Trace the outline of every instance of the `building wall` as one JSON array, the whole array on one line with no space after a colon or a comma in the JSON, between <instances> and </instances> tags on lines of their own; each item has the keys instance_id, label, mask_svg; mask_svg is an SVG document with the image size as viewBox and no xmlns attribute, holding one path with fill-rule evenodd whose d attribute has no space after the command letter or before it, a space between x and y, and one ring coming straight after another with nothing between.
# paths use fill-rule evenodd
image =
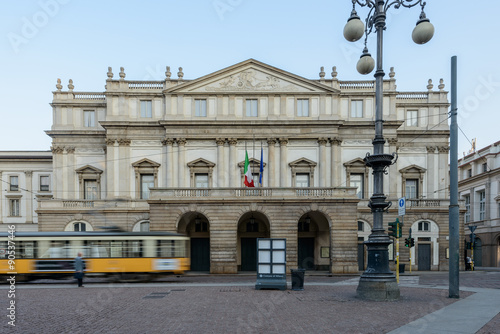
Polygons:
<instances>
[{"instance_id":1,"label":"building wall","mask_svg":"<svg viewBox=\"0 0 500 334\"><path fill-rule=\"evenodd\" d=\"M53 178L52 165L52 155L50 151L5 151L0 153L0 176L2 181L0 185L0 231L13 230L8 226L15 226L15 231L38 231L38 216L36 212L38 198L50 198L52 195L52 182ZM40 182L44 183L43 188ZM18 183L13 185L11 182Z\"/></svg>"},{"instance_id":2,"label":"building wall","mask_svg":"<svg viewBox=\"0 0 500 334\"><path fill-rule=\"evenodd\" d=\"M474 150L459 160L459 194L461 199L471 203L467 207L466 219L464 228L466 237L464 242L470 242L470 237L471 231L469 226L475 227L475 233L480 241L480 247L476 248L475 253L475 263L484 267L500 267L500 198L499 194L500 186L500 142L497 142L477 151ZM484 210L481 204L481 194L484 193ZM471 250L468 250L468 255L471 255Z\"/></svg>"},{"instance_id":3,"label":"building wall","mask_svg":"<svg viewBox=\"0 0 500 334\"><path fill-rule=\"evenodd\" d=\"M150 219L152 230L179 231L179 223L187 228L196 218L194 206L198 206L201 198L209 198L213 203L201 212L210 225L211 269L215 272L234 272L239 267L238 228L257 211L248 207L253 204L260 208L262 228L267 227L269 236L287 238L289 248L288 259L291 266L297 264L297 225L308 211L313 217L313 223L328 227L329 236L316 235L316 254L321 242L331 242L329 261L314 255L317 263L330 262L333 272L357 271L357 220L363 219L370 224L372 219L365 206L373 190L373 176L362 160L373 148L375 105L374 81L339 81L334 70L331 79L310 80L257 61L250 59L193 80L167 78L163 81L141 81L125 80L125 71L121 69L117 80L109 68L105 92L75 92L71 86L67 92L58 85L53 98L54 123L48 134L52 139L54 174L54 201L42 201L40 211L41 229L62 230L73 222L84 221L95 227L90 218L108 225L112 223L130 231L138 221ZM406 195L407 185L414 184L413 201L418 209L431 210L440 234L434 241L433 269L444 268L442 258L448 241L440 233L446 230L448 206L448 128L445 121L449 105L443 83L435 91L430 84L424 92L401 92L396 90L395 72L391 69L388 80L384 81L384 121L385 152L397 155L397 162L388 168L389 177L384 177L384 192L392 202ZM258 180L261 151L264 167L262 192L248 198L239 206L227 206L225 202L243 191L245 153L248 152L256 184ZM141 198L141 180L144 175L153 179L149 200ZM196 174L208 174L208 191L193 190ZM301 201L314 202L325 209L310 209L299 216ZM116 207L138 214L117 219L112 216ZM354 190L337 191L354 185L357 178L362 184L359 201ZM296 188L297 182L308 175L310 192ZM280 194L288 194L273 211L267 205ZM198 116L196 107L201 99L206 105L206 116ZM95 190L91 200L85 199L87 180ZM251 103L246 100L256 100L257 116L250 116ZM308 114L300 114L302 100L307 100ZM408 224L417 222L423 215L415 215ZM89 122L89 112L95 116L95 122ZM355 115L356 105L363 111ZM180 203L175 201L179 196L185 200ZM230 197L218 197L221 192ZM407 208L410 214L417 208Z\"/></svg>"}]
</instances>

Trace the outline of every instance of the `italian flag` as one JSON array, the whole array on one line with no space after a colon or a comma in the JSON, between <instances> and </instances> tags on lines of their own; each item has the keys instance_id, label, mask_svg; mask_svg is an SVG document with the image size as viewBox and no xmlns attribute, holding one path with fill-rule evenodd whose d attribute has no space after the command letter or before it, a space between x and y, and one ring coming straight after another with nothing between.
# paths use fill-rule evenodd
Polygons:
<instances>
[{"instance_id":1,"label":"italian flag","mask_svg":"<svg viewBox=\"0 0 500 334\"><path fill-rule=\"evenodd\" d=\"M255 187L252 175L249 164L248 152L246 151L245 152L244 176L245 174L244 184L248 187Z\"/></svg>"}]
</instances>

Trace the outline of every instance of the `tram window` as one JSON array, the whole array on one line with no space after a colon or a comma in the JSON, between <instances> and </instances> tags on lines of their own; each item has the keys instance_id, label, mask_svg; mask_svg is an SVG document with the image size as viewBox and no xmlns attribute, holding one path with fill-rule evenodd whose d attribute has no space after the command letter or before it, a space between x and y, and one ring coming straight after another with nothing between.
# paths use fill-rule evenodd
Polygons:
<instances>
[{"instance_id":1,"label":"tram window","mask_svg":"<svg viewBox=\"0 0 500 334\"><path fill-rule=\"evenodd\" d=\"M185 242L182 240L158 240L157 243L157 251L158 257L185 257Z\"/></svg>"},{"instance_id":2,"label":"tram window","mask_svg":"<svg viewBox=\"0 0 500 334\"><path fill-rule=\"evenodd\" d=\"M4 259L8 257L8 252L7 254L8 249L7 245L7 241L0 241L0 259Z\"/></svg>"},{"instance_id":3,"label":"tram window","mask_svg":"<svg viewBox=\"0 0 500 334\"><path fill-rule=\"evenodd\" d=\"M21 241L16 244L16 257L19 258L36 258L36 242L32 241Z\"/></svg>"},{"instance_id":4,"label":"tram window","mask_svg":"<svg viewBox=\"0 0 500 334\"><path fill-rule=\"evenodd\" d=\"M39 257L44 258L63 258L68 257L68 250L65 246L65 242L61 241L51 241L49 248Z\"/></svg>"}]
</instances>

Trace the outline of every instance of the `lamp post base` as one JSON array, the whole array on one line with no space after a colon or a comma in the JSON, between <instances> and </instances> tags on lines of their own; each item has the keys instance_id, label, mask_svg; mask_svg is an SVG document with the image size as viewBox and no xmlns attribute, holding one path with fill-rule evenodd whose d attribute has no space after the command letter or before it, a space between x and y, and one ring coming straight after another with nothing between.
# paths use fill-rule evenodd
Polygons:
<instances>
[{"instance_id":1,"label":"lamp post base","mask_svg":"<svg viewBox=\"0 0 500 334\"><path fill-rule=\"evenodd\" d=\"M384 280L375 280L372 278L367 278L361 277L357 289L357 297L365 300L380 301L389 301L398 300L400 296L400 291L395 276L392 280L389 276Z\"/></svg>"}]
</instances>

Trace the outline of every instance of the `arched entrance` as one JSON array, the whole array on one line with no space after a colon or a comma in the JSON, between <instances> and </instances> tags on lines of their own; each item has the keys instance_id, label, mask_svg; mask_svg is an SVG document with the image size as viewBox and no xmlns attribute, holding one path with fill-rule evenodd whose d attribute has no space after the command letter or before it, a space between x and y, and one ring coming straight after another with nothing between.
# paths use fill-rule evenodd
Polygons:
<instances>
[{"instance_id":1,"label":"arched entrance","mask_svg":"<svg viewBox=\"0 0 500 334\"><path fill-rule=\"evenodd\" d=\"M422 220L415 222L411 225L412 231L412 238L414 238L415 246L410 249L412 265L416 265L419 271L438 270L439 266L439 246L438 242L439 238L439 226L434 221L428 220Z\"/></svg>"},{"instance_id":2,"label":"arched entrance","mask_svg":"<svg viewBox=\"0 0 500 334\"><path fill-rule=\"evenodd\" d=\"M190 245L191 271L210 271L210 232L208 219L202 214L195 212L191 212L184 215L180 220L178 226L178 232L185 234L190 237Z\"/></svg>"},{"instance_id":3,"label":"arched entrance","mask_svg":"<svg viewBox=\"0 0 500 334\"><path fill-rule=\"evenodd\" d=\"M269 227L269 223L265 215L259 212L247 212L242 216L238 224L238 248L239 252L238 257L238 271L256 271L257 259L257 238L270 238Z\"/></svg>"},{"instance_id":4,"label":"arched entrance","mask_svg":"<svg viewBox=\"0 0 500 334\"><path fill-rule=\"evenodd\" d=\"M309 270L326 270L330 271L330 249L331 245L329 224L324 215L318 212L309 212L301 217L297 225L297 262L298 268Z\"/></svg>"},{"instance_id":5,"label":"arched entrance","mask_svg":"<svg viewBox=\"0 0 500 334\"><path fill-rule=\"evenodd\" d=\"M475 241L475 243L473 251L473 258L474 266L477 267L481 267L483 266L482 259L482 240L476 236Z\"/></svg>"}]
</instances>

